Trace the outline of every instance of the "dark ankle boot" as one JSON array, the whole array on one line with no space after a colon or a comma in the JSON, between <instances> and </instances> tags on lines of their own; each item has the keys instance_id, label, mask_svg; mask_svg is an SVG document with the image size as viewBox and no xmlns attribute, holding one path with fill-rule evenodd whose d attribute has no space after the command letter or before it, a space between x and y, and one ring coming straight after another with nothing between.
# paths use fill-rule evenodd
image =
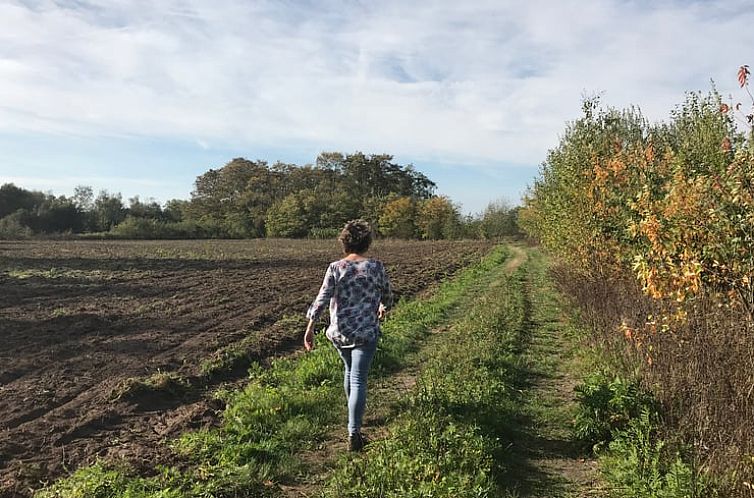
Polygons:
<instances>
[{"instance_id":1,"label":"dark ankle boot","mask_svg":"<svg viewBox=\"0 0 754 498\"><path fill-rule=\"evenodd\" d=\"M349 451L354 452L359 452L363 449L364 445L364 439L360 433L355 433L350 435L349 436Z\"/></svg>"}]
</instances>

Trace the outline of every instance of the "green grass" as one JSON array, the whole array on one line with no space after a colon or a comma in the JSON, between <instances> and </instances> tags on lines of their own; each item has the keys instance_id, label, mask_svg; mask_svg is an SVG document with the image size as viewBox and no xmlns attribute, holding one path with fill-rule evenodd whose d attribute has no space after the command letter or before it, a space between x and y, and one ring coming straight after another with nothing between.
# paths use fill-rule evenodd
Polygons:
<instances>
[{"instance_id":1,"label":"green grass","mask_svg":"<svg viewBox=\"0 0 754 498\"><path fill-rule=\"evenodd\" d=\"M719 495L718 484L700 468L694 466L693 448L664 430L662 408L651 391L641 384L635 372L627 372L615 362L615 356L602 346L594 345L594 340L588 340L589 331L580 324L575 312L566 315L572 344L581 346L576 355L578 370L572 368L572 374L581 381L575 388L577 404L572 423L573 438L585 452L593 453L597 458L600 479L603 483L604 492L601 496L620 498L713 498Z\"/></svg>"},{"instance_id":2,"label":"green grass","mask_svg":"<svg viewBox=\"0 0 754 498\"><path fill-rule=\"evenodd\" d=\"M320 347L310 354L276 360L267 368L252 364L249 383L243 390L223 393L227 405L221 427L186 434L171 444L175 452L183 460L180 466L156 469L156 474L148 477L139 476L126 465L101 462L94 466L82 469L36 494L37 498L67 497L76 498L138 498L199 497L208 498L274 496L280 493L276 484L297 479L301 470L300 454L322 442L333 428L345 425L346 414L341 385L341 363L334 350L320 338ZM402 368L432 328L441 325L477 285L492 271L500 268L508 255L507 249L498 248L479 263L461 272L456 278L441 285L433 295L426 299L399 303L383 327L383 337L375 359L372 377L383 376ZM237 359L233 353L217 364L206 364L205 373L230 367Z\"/></svg>"}]
</instances>

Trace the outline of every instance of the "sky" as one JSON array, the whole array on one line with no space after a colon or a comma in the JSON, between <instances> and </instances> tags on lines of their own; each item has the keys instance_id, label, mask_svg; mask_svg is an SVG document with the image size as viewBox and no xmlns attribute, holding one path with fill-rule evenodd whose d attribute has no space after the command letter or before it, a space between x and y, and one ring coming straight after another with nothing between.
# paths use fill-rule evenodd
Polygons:
<instances>
[{"instance_id":1,"label":"sky","mask_svg":"<svg viewBox=\"0 0 754 498\"><path fill-rule=\"evenodd\" d=\"M715 1L582 0L518 1L407 1L98 0L0 0L0 183L12 182L25 188L69 195L77 184L153 199L189 198L195 177L236 157L310 165L322 151L390 153L399 164L412 164L438 184L438 192L458 202L466 213L480 212L489 202L502 199L515 204L535 178L548 150L556 146L568 122L579 118L583 97L599 94L604 104L620 108L636 104L651 121L665 120L687 91L709 91L712 80L721 94L742 98L735 77L740 64L754 64L754 5L747 0Z\"/></svg>"}]
</instances>

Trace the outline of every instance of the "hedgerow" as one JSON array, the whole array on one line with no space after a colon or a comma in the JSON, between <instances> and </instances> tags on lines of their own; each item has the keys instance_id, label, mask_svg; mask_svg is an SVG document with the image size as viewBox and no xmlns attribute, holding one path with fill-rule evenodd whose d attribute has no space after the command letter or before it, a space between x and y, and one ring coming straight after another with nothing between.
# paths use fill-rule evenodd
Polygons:
<instances>
[{"instance_id":1,"label":"hedgerow","mask_svg":"<svg viewBox=\"0 0 754 498\"><path fill-rule=\"evenodd\" d=\"M595 332L595 343L608 350L616 366L629 376L636 374L642 385L651 388L661 407L661 431L689 444L696 471L733 476L735 492L748 493L746 485L754 480L751 466L742 464L753 454L754 404L747 402L754 379L754 358L750 338L754 328L754 146L750 127L752 114L745 129L737 127L733 110L741 105L727 105L715 90L707 94L689 92L684 103L673 110L667 123L649 123L637 108L619 110L602 107L596 98L585 101L583 117L569 125L558 147L550 152L519 216L520 225L533 237L539 240L560 263L557 276ZM748 71L741 78L742 86L748 86Z\"/></svg>"}]
</instances>

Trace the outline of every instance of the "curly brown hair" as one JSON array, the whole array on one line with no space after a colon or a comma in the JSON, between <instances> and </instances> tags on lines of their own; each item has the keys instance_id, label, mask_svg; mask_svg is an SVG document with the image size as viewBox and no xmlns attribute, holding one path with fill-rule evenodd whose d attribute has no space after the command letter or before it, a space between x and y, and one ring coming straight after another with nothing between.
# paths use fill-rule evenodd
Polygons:
<instances>
[{"instance_id":1,"label":"curly brown hair","mask_svg":"<svg viewBox=\"0 0 754 498\"><path fill-rule=\"evenodd\" d=\"M345 226L338 237L340 243L345 254L355 253L360 254L366 252L369 248L373 240L373 232L371 227L368 222L362 219L350 220Z\"/></svg>"}]
</instances>

